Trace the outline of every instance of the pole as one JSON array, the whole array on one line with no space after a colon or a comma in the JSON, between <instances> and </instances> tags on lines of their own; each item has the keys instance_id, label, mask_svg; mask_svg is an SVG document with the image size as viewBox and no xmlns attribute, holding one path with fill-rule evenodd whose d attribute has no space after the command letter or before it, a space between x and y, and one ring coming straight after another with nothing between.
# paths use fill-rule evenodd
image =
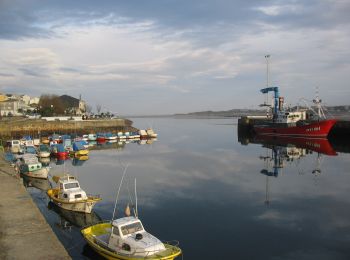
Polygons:
<instances>
[{"instance_id":1,"label":"pole","mask_svg":"<svg viewBox=\"0 0 350 260\"><path fill-rule=\"evenodd\" d=\"M266 78L267 82L266 80L266 86L268 89L269 85L269 61L270 55L268 54L269 55L265 55L267 67L266 70L266 75L267 73Z\"/></svg>"}]
</instances>

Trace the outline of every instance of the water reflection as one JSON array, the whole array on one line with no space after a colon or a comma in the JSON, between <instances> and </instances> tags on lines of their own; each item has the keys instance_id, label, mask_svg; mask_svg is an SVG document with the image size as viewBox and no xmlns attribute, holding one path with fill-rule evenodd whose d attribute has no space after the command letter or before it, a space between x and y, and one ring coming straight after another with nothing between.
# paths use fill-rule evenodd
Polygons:
<instances>
[{"instance_id":1,"label":"water reflection","mask_svg":"<svg viewBox=\"0 0 350 260\"><path fill-rule=\"evenodd\" d=\"M50 183L48 179L35 178L31 177L21 174L21 178L23 179L23 183L25 187L34 187L42 191L46 191L51 188L51 187Z\"/></svg>"},{"instance_id":2,"label":"water reflection","mask_svg":"<svg viewBox=\"0 0 350 260\"><path fill-rule=\"evenodd\" d=\"M283 137L261 136L257 135L252 139L252 143L260 144L264 147L267 148L266 155L261 155L259 158L265 162L265 168L261 170L260 174L261 173L268 176L272 176L277 177L280 173L284 167L286 163L300 163L300 161L306 159L307 155L309 155L316 151L317 157L316 159L317 163L315 167L312 171L312 173L317 175L321 173L320 165L322 160L322 155L335 156L337 155L333 148L327 139L318 139L296 138Z\"/></svg>"},{"instance_id":3,"label":"water reflection","mask_svg":"<svg viewBox=\"0 0 350 260\"><path fill-rule=\"evenodd\" d=\"M213 120L197 120L160 118L151 120L160 135L157 141L147 146L147 140L142 140L135 143L116 142L111 144L92 145L88 160L76 168L72 159L65 165L67 172L79 174L79 181L82 187L90 193L101 194L102 199L101 204L97 204L94 210L102 219L110 219L114 206L116 191L123 171L120 162L130 164L127 175L137 178L137 190L139 197L139 212L147 228L164 240L178 239L184 252L184 259L266 259L274 260L285 259L349 259L350 251L350 200L348 195L350 187L349 155L340 151L332 144L329 149L328 143L307 142L298 140L261 140L256 137L238 137L245 145L237 142L236 128L231 119ZM42 192L36 201L49 223L69 252L73 259L98 259L95 253L83 242L78 228L72 224L71 230L59 228L58 213L47 208L48 200L40 207ZM150 119L134 119L135 126L148 124ZM52 174L63 167L51 162ZM120 194L128 194L128 190L123 190ZM128 200L127 196L119 199ZM338 155L334 156L334 150Z\"/></svg>"},{"instance_id":4,"label":"water reflection","mask_svg":"<svg viewBox=\"0 0 350 260\"><path fill-rule=\"evenodd\" d=\"M72 226L78 227L78 228L87 226L92 225L98 223L102 221L101 217L95 212L93 210L90 214L79 212L67 210L60 207L50 201L48 204L48 209L53 211L57 213L58 214L60 218L58 222L56 222L56 225L62 229L67 229L71 230Z\"/></svg>"}]
</instances>

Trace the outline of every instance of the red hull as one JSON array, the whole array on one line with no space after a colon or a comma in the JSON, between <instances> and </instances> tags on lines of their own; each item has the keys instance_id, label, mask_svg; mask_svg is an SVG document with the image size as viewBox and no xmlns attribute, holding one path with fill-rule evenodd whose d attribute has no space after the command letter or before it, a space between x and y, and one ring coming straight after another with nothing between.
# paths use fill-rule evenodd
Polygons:
<instances>
[{"instance_id":1,"label":"red hull","mask_svg":"<svg viewBox=\"0 0 350 260\"><path fill-rule=\"evenodd\" d=\"M56 158L67 158L69 155L69 153L67 152L58 152L54 154Z\"/></svg>"},{"instance_id":2,"label":"red hull","mask_svg":"<svg viewBox=\"0 0 350 260\"><path fill-rule=\"evenodd\" d=\"M303 148L312 151L328 155L333 156L337 155L336 151L333 148L327 139L303 138L305 137L286 137L288 136L279 137L268 135L256 135L253 142L271 145L284 146L293 145L299 148Z\"/></svg>"},{"instance_id":3,"label":"red hull","mask_svg":"<svg viewBox=\"0 0 350 260\"><path fill-rule=\"evenodd\" d=\"M96 140L98 142L105 142L106 140L106 138L104 137L97 137Z\"/></svg>"},{"instance_id":4,"label":"red hull","mask_svg":"<svg viewBox=\"0 0 350 260\"><path fill-rule=\"evenodd\" d=\"M329 120L325 120L311 123L306 125L296 126L279 126L279 124L257 125L254 126L254 129L257 134L261 135L284 136L293 136L313 138L323 138L327 137L331 129L336 122L333 118Z\"/></svg>"}]
</instances>

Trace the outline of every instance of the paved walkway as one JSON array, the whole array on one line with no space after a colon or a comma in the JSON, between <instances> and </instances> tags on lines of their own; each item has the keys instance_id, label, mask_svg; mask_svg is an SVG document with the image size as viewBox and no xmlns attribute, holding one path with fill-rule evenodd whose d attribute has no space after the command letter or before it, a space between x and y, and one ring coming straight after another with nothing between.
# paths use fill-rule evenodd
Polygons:
<instances>
[{"instance_id":1,"label":"paved walkway","mask_svg":"<svg viewBox=\"0 0 350 260\"><path fill-rule=\"evenodd\" d=\"M24 187L20 179L15 173L13 168L4 159L4 154L0 152L0 240L0 259L71 259L71 258L50 227L29 194Z\"/></svg>"}]
</instances>

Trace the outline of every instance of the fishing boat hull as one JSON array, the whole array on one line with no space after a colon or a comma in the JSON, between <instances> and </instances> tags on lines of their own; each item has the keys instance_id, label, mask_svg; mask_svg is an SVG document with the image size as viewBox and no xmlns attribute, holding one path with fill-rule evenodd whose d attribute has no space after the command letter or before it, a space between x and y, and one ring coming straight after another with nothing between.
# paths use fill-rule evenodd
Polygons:
<instances>
[{"instance_id":1,"label":"fishing boat hull","mask_svg":"<svg viewBox=\"0 0 350 260\"><path fill-rule=\"evenodd\" d=\"M257 134L261 135L284 136L306 137L311 138L323 138L327 137L331 129L337 121L333 119L328 120L324 120L310 123L306 124L298 124L291 126L276 124L272 123L268 124L256 125L254 126L254 130Z\"/></svg>"},{"instance_id":2,"label":"fishing boat hull","mask_svg":"<svg viewBox=\"0 0 350 260\"><path fill-rule=\"evenodd\" d=\"M98 243L96 237L98 236L109 235L111 228L111 223L101 223L88 227L82 229L81 232L84 238L92 249L107 259L131 260L149 259L156 260L171 260L175 258L181 254L181 250L179 247L168 244L164 244L165 250L149 256L142 256L138 257L134 255L124 255L126 254L121 255L114 251L109 250L105 245Z\"/></svg>"},{"instance_id":3,"label":"fishing boat hull","mask_svg":"<svg viewBox=\"0 0 350 260\"><path fill-rule=\"evenodd\" d=\"M97 202L101 200L101 198L93 197L88 197L88 199L84 200L77 201L71 202L63 200L58 198L58 194L59 190L57 189L48 189L47 194L52 202L54 203L58 206L64 209L78 212L91 213L92 210L94 206Z\"/></svg>"},{"instance_id":4,"label":"fishing boat hull","mask_svg":"<svg viewBox=\"0 0 350 260\"><path fill-rule=\"evenodd\" d=\"M45 167L34 171L30 171L24 170L26 171L21 171L21 175L22 174L26 176L34 178L47 179L49 171L49 168Z\"/></svg>"}]
</instances>

